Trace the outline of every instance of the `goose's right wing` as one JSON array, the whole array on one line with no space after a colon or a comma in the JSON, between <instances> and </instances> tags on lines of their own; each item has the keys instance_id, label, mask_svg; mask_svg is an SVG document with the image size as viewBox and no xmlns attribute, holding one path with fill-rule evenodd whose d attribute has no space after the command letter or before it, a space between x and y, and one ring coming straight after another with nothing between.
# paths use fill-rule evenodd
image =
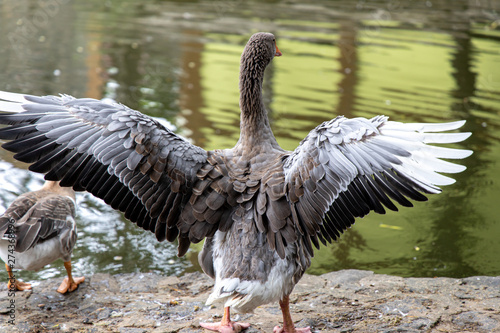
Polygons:
<instances>
[{"instance_id":1,"label":"goose's right wing","mask_svg":"<svg viewBox=\"0 0 500 333\"><path fill-rule=\"evenodd\" d=\"M154 231L158 240L174 241L179 233L177 225L182 208L188 198L199 167L206 163L207 153L201 148L193 145L166 128L152 118L120 104L110 104L94 99L76 99L68 95L39 97L0 92L0 112L0 123L10 126L0 129L0 139L11 140L2 147L16 153L15 158L31 164L30 170L45 173L48 180L61 180L61 186L71 186L76 190L85 190L102 199L114 208L124 212L126 217L144 229ZM184 252L189 245L189 241L180 238L179 245Z\"/></svg>"}]
</instances>

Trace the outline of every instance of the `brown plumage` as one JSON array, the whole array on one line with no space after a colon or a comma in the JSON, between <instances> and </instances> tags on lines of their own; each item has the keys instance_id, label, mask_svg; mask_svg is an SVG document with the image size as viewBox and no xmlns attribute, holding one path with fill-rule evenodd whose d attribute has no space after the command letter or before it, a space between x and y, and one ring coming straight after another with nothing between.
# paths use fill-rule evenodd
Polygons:
<instances>
[{"instance_id":1,"label":"brown plumage","mask_svg":"<svg viewBox=\"0 0 500 333\"><path fill-rule=\"evenodd\" d=\"M30 170L46 173L46 180L60 180L61 185L88 191L124 213L126 217L144 229L154 232L158 240L178 241L179 256L185 254L192 242L206 241L198 259L204 271L215 280L214 290L207 302L224 301L226 306L222 323L202 325L207 328L222 331L237 331L249 326L241 323L232 323L229 318L229 307L241 312L247 312L264 303L279 301L283 313L284 327L275 329L279 332L309 331L295 329L289 313L288 297L310 263L314 248L333 241L358 218L371 212L384 213L386 209L398 210L393 200L404 206L412 206L410 200L427 200L423 193L440 193L438 186L452 184L453 180L436 172L453 173L463 171L464 167L438 159L466 158L470 151L432 146L426 143L447 143L464 141L471 133L441 133L462 127L463 121L444 124L404 124L390 121L385 117L347 119L340 116L313 129L293 152L282 150L274 137L262 99L262 84L265 69L274 57L280 55L273 34L257 33L250 38L241 57L240 84L241 136L233 149L206 151L189 143L151 118L120 104L111 104L91 99L76 99L68 95L37 97L1 92L0 123L10 125L0 131L0 139L11 140L2 147L16 153L13 157L31 164Z\"/></svg>"},{"instance_id":2,"label":"brown plumage","mask_svg":"<svg viewBox=\"0 0 500 333\"><path fill-rule=\"evenodd\" d=\"M31 285L13 278L12 269L19 269L36 271L58 259L63 259L68 276L57 290L62 293L75 290L79 283L83 282L84 278L73 278L71 272L71 255L77 240L76 224L74 219L75 215L75 193L72 188L60 187L57 181L46 181L43 187L39 190L22 194L16 199L0 217L0 256L4 262L9 275L9 288L20 290L31 289Z\"/></svg>"}]
</instances>

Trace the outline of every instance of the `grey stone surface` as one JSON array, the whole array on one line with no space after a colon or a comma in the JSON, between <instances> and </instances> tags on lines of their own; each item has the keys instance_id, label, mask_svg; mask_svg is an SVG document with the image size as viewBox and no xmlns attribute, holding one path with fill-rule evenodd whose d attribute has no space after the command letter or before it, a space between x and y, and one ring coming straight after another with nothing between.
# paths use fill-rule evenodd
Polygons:
<instances>
[{"instance_id":1,"label":"grey stone surface","mask_svg":"<svg viewBox=\"0 0 500 333\"><path fill-rule=\"evenodd\" d=\"M368 271L346 270L318 276L305 275L291 295L291 312L297 327L310 326L313 332L500 332L500 277L471 277L462 279L442 278L403 278L385 275L378 275ZM55 291L59 284L59 279L50 279L39 283L30 291L16 293L14 297L8 297L5 283L0 286L0 332L56 332L168 332L195 333L206 332L199 327L199 322L220 321L223 307L205 306L205 301L211 291L213 281L201 273L193 273L180 277L165 276L149 273L136 273L119 275L99 274L89 277L73 294L61 295ZM283 322L278 304L269 304L257 308L253 314L234 315L233 319L251 323L248 333L272 332L274 326ZM15 302L15 326L8 324L10 300Z\"/></svg>"}]
</instances>

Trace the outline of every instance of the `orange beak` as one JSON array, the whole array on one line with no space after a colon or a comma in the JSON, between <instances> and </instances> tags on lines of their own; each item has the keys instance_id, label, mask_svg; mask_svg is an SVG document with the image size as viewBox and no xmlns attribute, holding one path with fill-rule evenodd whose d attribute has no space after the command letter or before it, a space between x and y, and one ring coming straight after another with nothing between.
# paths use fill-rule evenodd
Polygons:
<instances>
[{"instance_id":1,"label":"orange beak","mask_svg":"<svg viewBox=\"0 0 500 333\"><path fill-rule=\"evenodd\" d=\"M280 50L278 48L276 44L276 51L275 56L282 56L282 54Z\"/></svg>"}]
</instances>

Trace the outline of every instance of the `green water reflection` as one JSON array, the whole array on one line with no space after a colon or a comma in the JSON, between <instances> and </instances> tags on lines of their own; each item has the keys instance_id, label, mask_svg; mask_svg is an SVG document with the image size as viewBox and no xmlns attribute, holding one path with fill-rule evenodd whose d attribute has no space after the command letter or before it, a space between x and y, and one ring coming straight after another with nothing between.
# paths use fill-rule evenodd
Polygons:
<instances>
[{"instance_id":1,"label":"green water reflection","mask_svg":"<svg viewBox=\"0 0 500 333\"><path fill-rule=\"evenodd\" d=\"M500 229L499 187L500 137L500 55L499 2L441 1L354 2L346 1L311 1L306 5L292 1L198 1L194 2L144 1L71 1L45 13L52 19L40 23L35 19L42 7L37 1L0 2L0 89L35 94L66 93L81 97L111 98L148 114L167 119L177 126L177 131L205 149L233 147L239 135L238 81L239 57L247 38L255 31L269 31L275 34L283 56L274 60L266 74L264 93L273 128L280 144L292 151L313 127L338 115L370 117L382 113L397 121L430 122L467 119L465 130L473 132L473 137L457 147L473 149L475 155L462 162L469 169L455 177L458 181L427 202L415 204L415 208L366 217L345 233L339 242L317 252L309 273L317 274L345 268L356 268L403 276L442 276L499 275ZM79 243L74 255L77 273L153 271L179 275L197 268L195 245L186 258L175 258L175 244L160 243L88 194L78 195ZM8 153L0 150L0 204L4 208L20 193L37 188L43 179L26 171L26 166L14 161ZM59 262L37 273L21 273L22 278L33 279L64 275ZM18 30L31 24L34 29Z\"/></svg>"}]
</instances>

